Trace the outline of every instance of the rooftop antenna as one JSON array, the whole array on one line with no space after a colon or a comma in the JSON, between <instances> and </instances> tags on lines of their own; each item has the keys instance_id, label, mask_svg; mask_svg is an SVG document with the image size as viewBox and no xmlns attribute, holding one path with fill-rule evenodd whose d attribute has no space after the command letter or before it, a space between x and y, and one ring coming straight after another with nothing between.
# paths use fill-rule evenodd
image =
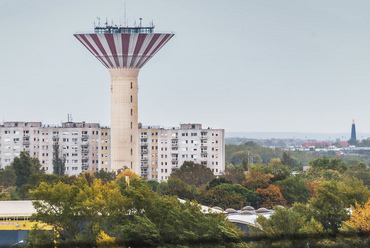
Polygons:
<instances>
[{"instance_id":1,"label":"rooftop antenna","mask_svg":"<svg viewBox=\"0 0 370 248\"><path fill-rule=\"evenodd\" d=\"M124 2L124 25L125 27L127 22L126 21L126 2Z\"/></svg>"},{"instance_id":2,"label":"rooftop antenna","mask_svg":"<svg viewBox=\"0 0 370 248\"><path fill-rule=\"evenodd\" d=\"M139 18L140 22L139 27L142 27L142 18Z\"/></svg>"},{"instance_id":3,"label":"rooftop antenna","mask_svg":"<svg viewBox=\"0 0 370 248\"><path fill-rule=\"evenodd\" d=\"M106 16L106 21L105 24L107 28L108 25L108 20Z\"/></svg>"},{"instance_id":4,"label":"rooftop antenna","mask_svg":"<svg viewBox=\"0 0 370 248\"><path fill-rule=\"evenodd\" d=\"M97 17L98 21L98 27L100 27L100 19L101 18Z\"/></svg>"}]
</instances>

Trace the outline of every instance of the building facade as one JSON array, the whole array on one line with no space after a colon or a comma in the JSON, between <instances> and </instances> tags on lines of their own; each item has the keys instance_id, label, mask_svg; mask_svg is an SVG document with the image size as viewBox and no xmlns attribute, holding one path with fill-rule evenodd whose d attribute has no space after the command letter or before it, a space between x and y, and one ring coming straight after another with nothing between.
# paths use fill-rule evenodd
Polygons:
<instances>
[{"instance_id":1,"label":"building facade","mask_svg":"<svg viewBox=\"0 0 370 248\"><path fill-rule=\"evenodd\" d=\"M66 161L66 175L76 175L85 171L97 171L103 169L111 172L111 133L109 127L102 127L97 123L73 122L65 122L60 126L44 125L40 122L5 122L0 127L0 168L4 168L12 163L15 157L19 156L21 151L28 151L31 157L38 158L46 173L53 173L53 146L58 142L60 155ZM139 174L147 178L160 181L167 180L171 173L186 161L193 161L209 167L215 175L220 175L225 169L225 137L223 129L203 129L201 124L183 124L179 127L165 128L157 126L148 126L144 127L140 124L137 132L139 153L137 159L140 169Z\"/></svg>"},{"instance_id":2,"label":"building facade","mask_svg":"<svg viewBox=\"0 0 370 248\"><path fill-rule=\"evenodd\" d=\"M139 125L139 160L141 171L141 175L147 178L160 181L167 180L171 173L182 165L186 161L191 161L202 164L210 168L215 175L220 175L225 169L225 135L223 129L203 129L201 124L181 124L181 127L165 128L154 126L143 126Z\"/></svg>"},{"instance_id":3,"label":"building facade","mask_svg":"<svg viewBox=\"0 0 370 248\"><path fill-rule=\"evenodd\" d=\"M31 157L38 158L46 173L53 173L53 145L59 143L59 152L66 162L65 166L67 175L75 175L85 171L94 171L102 169L108 170L109 156L104 154L109 154L109 132L106 128L102 129L98 123L72 122L62 123L62 126L58 126L44 125L40 122L5 122L0 128L0 168L4 168L12 163L14 158L20 155L20 151L28 151ZM104 146L101 145L104 139Z\"/></svg>"}]
</instances>

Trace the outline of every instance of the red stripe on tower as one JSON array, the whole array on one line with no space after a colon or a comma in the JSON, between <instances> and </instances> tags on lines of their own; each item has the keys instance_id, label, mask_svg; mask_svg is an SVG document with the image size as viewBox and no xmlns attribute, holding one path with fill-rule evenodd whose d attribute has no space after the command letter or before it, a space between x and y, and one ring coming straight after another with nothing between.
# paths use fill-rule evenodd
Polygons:
<instances>
[{"instance_id":1,"label":"red stripe on tower","mask_svg":"<svg viewBox=\"0 0 370 248\"><path fill-rule=\"evenodd\" d=\"M119 67L119 62L118 60L116 47L113 36L113 34L106 34L104 35L105 37L111 52L111 56L112 56L117 66L115 67Z\"/></svg>"},{"instance_id":2,"label":"red stripe on tower","mask_svg":"<svg viewBox=\"0 0 370 248\"><path fill-rule=\"evenodd\" d=\"M111 62L109 57L108 57L107 53L103 47L97 35L91 35L90 37L92 38L95 43L95 45L99 48L100 52L99 55L105 58L109 64L110 66L108 67L112 68L114 67L112 62Z\"/></svg>"}]
</instances>

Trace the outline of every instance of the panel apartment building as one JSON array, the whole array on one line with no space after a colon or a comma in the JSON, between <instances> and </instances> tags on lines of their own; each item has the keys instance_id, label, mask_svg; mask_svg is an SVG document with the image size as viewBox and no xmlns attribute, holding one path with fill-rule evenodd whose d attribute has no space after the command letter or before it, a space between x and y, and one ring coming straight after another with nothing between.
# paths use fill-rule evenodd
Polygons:
<instances>
[{"instance_id":1,"label":"panel apartment building","mask_svg":"<svg viewBox=\"0 0 370 248\"><path fill-rule=\"evenodd\" d=\"M109 138L110 130L107 128L101 128L98 123L72 122L65 122L60 126L44 125L40 122L5 122L0 128L0 168L4 168L12 163L14 157L19 156L21 151L25 151L29 152L31 157L38 158L46 173L53 173L53 146L56 141L59 145L59 151L66 161L66 175L73 175L78 174L84 171L99 170L102 168L108 171L109 159Z\"/></svg>"},{"instance_id":2,"label":"panel apartment building","mask_svg":"<svg viewBox=\"0 0 370 248\"><path fill-rule=\"evenodd\" d=\"M46 173L53 173L53 146L56 141L59 145L59 151L66 161L66 175L76 175L84 171L110 170L110 128L101 126L97 123L73 122L65 122L60 126L44 125L40 122L5 122L0 127L0 168L4 168L12 163L14 158L20 155L21 150L29 152L31 157L38 158ZM143 127L139 125L138 133L139 141L139 153L138 160L141 168L137 173L147 178L160 181L167 180L169 175L186 161L192 161L203 164L210 168L215 175L219 175L225 170L225 152L224 129L202 129L202 124L181 124L180 127L165 128L153 126Z\"/></svg>"},{"instance_id":3,"label":"panel apartment building","mask_svg":"<svg viewBox=\"0 0 370 248\"><path fill-rule=\"evenodd\" d=\"M144 127L139 125L139 143L140 147L139 152L139 158L141 171L141 175L158 181L167 180L171 173L178 168L186 161L193 161L205 165L212 170L215 175L220 175L225 169L225 137L223 129L202 129L202 124L181 124L180 128L169 128L167 129L155 126L150 126Z\"/></svg>"}]
</instances>

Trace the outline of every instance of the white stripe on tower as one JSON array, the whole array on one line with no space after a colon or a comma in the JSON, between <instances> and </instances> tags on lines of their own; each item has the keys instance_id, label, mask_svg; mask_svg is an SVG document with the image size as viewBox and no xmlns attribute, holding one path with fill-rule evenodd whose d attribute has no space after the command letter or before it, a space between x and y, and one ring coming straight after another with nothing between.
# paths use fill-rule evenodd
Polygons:
<instances>
[{"instance_id":1,"label":"white stripe on tower","mask_svg":"<svg viewBox=\"0 0 370 248\"><path fill-rule=\"evenodd\" d=\"M97 52L98 52L97 56L100 56L101 59L106 62L107 65L110 66L110 64L104 56L104 55L97 45L96 44L92 38L89 34L86 34L85 36L86 38Z\"/></svg>"},{"instance_id":2,"label":"white stripe on tower","mask_svg":"<svg viewBox=\"0 0 370 248\"><path fill-rule=\"evenodd\" d=\"M119 67L123 67L123 57L122 52L123 54L122 49L122 38L121 34L113 34L114 41L115 47L116 50L119 63Z\"/></svg>"},{"instance_id":3,"label":"white stripe on tower","mask_svg":"<svg viewBox=\"0 0 370 248\"><path fill-rule=\"evenodd\" d=\"M97 36L104 49L106 53L106 57L110 60L114 67L117 67L117 65L113 57L112 52L113 51L111 51L105 36L104 34L97 34Z\"/></svg>"},{"instance_id":4,"label":"white stripe on tower","mask_svg":"<svg viewBox=\"0 0 370 248\"><path fill-rule=\"evenodd\" d=\"M168 34L164 35L167 36L166 40L162 43L158 49L152 54L150 55L153 56L166 44L169 40L170 39L172 38L173 34Z\"/></svg>"},{"instance_id":5,"label":"white stripe on tower","mask_svg":"<svg viewBox=\"0 0 370 248\"><path fill-rule=\"evenodd\" d=\"M149 58L142 60L142 62L137 66L140 68L149 60L152 55L153 50L158 46L165 36L165 34L161 34L156 41L152 46L151 48L146 55L148 58L149 56Z\"/></svg>"},{"instance_id":6,"label":"white stripe on tower","mask_svg":"<svg viewBox=\"0 0 370 248\"><path fill-rule=\"evenodd\" d=\"M90 45L88 45L80 36L82 35L76 35L76 38L91 52L105 67L109 68L108 64L105 63L90 47ZM84 35L85 37L86 39L86 35Z\"/></svg>"},{"instance_id":7,"label":"white stripe on tower","mask_svg":"<svg viewBox=\"0 0 370 248\"><path fill-rule=\"evenodd\" d=\"M138 57L140 57L140 58L136 59L135 63L134 63L133 67L137 67L138 62L140 61L141 56L142 56L144 51L145 51L153 37L154 37L154 34L147 34L145 37L145 38L141 47L138 53Z\"/></svg>"},{"instance_id":8,"label":"white stripe on tower","mask_svg":"<svg viewBox=\"0 0 370 248\"><path fill-rule=\"evenodd\" d=\"M127 66L127 67L131 67L131 62L134 51L137 43L138 35L139 34L130 34L130 39L128 51Z\"/></svg>"}]
</instances>

